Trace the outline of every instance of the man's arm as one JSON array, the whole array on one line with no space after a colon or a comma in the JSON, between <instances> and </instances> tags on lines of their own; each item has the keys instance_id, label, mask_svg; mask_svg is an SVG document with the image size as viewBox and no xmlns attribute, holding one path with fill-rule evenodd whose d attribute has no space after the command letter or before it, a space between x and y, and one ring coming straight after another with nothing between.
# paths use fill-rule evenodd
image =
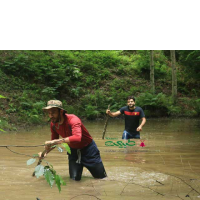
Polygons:
<instances>
[{"instance_id":1,"label":"man's arm","mask_svg":"<svg viewBox=\"0 0 200 200\"><path fill-rule=\"evenodd\" d=\"M70 144L69 138L67 137L65 138L52 140L50 141L46 141L45 143L45 147L46 153L45 153L43 158L47 156L47 154L55 148L56 147L51 147L58 144L65 143ZM39 152L38 154L40 159L42 159L42 152Z\"/></svg>"},{"instance_id":2,"label":"man's arm","mask_svg":"<svg viewBox=\"0 0 200 200\"><path fill-rule=\"evenodd\" d=\"M46 140L45 145L47 145L47 149L49 145L53 146L54 145L65 143L70 144L69 138L67 136L66 138L51 140L52 141L47 141Z\"/></svg>"},{"instance_id":3,"label":"man's arm","mask_svg":"<svg viewBox=\"0 0 200 200\"><path fill-rule=\"evenodd\" d=\"M108 110L106 110L106 114L107 114L112 117L115 117L120 115L122 113L119 111L115 112L111 112L108 108Z\"/></svg>"},{"instance_id":4,"label":"man's arm","mask_svg":"<svg viewBox=\"0 0 200 200\"><path fill-rule=\"evenodd\" d=\"M137 129L137 131L142 131L142 127L144 126L146 122L146 118L144 117L140 119L142 120L142 121L140 125Z\"/></svg>"}]
</instances>

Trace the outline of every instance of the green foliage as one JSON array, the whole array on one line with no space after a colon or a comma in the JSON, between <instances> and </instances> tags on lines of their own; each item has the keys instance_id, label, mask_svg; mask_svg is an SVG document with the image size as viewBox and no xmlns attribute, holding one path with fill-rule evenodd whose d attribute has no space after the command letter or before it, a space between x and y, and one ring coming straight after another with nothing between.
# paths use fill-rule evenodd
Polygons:
<instances>
[{"instance_id":1,"label":"green foliage","mask_svg":"<svg viewBox=\"0 0 200 200\"><path fill-rule=\"evenodd\" d=\"M85 114L88 120L89 119L91 120L97 118L99 114L99 111L97 110L97 106L93 106L89 104L90 105L86 105L85 108Z\"/></svg>"},{"instance_id":2,"label":"green foliage","mask_svg":"<svg viewBox=\"0 0 200 200\"><path fill-rule=\"evenodd\" d=\"M38 178L43 175L44 175L44 166L42 165L37 165L35 168L35 176Z\"/></svg>"},{"instance_id":3,"label":"green foliage","mask_svg":"<svg viewBox=\"0 0 200 200\"><path fill-rule=\"evenodd\" d=\"M138 104L137 102L137 105L144 107L149 105L152 106L156 105L156 100L155 102L156 98L154 98L154 95L150 93L144 93L140 94L140 95L137 99L136 101L140 103Z\"/></svg>"},{"instance_id":4,"label":"green foliage","mask_svg":"<svg viewBox=\"0 0 200 200\"><path fill-rule=\"evenodd\" d=\"M37 159L32 158L27 161L27 165L29 165L33 164L36 160Z\"/></svg>"},{"instance_id":5,"label":"green foliage","mask_svg":"<svg viewBox=\"0 0 200 200\"><path fill-rule=\"evenodd\" d=\"M168 114L172 116L184 116L184 113L181 107L180 106L176 106L171 103L171 104L168 105Z\"/></svg>"},{"instance_id":6,"label":"green foliage","mask_svg":"<svg viewBox=\"0 0 200 200\"><path fill-rule=\"evenodd\" d=\"M200 74L199 65L200 67L200 51L198 50L180 50L178 51L177 51L179 55L179 59L180 63L184 65L185 70L187 70L187 73L185 75L189 76L187 77L191 77L191 76L197 80L199 80Z\"/></svg>"},{"instance_id":7,"label":"green foliage","mask_svg":"<svg viewBox=\"0 0 200 200\"><path fill-rule=\"evenodd\" d=\"M0 106L3 112L1 116L6 116L3 121L15 123L22 123L27 125L34 124L40 124L44 122L44 115L42 109L50 99L60 99L69 113L73 113L81 117L85 117L88 119L94 119L105 116L105 111L110 103L112 105L110 110L117 110L126 104L126 99L128 95L134 95L140 99L141 94L150 92L149 76L150 70L150 51L146 51L142 50L138 51L133 51L1 51L0 62L0 75L1 77L0 88L3 88L3 94L9 94L7 98L0 97L3 102ZM140 105L145 105L146 112L152 117L152 110L159 110L157 115L179 115L182 113L179 105L176 106L172 104L170 99L171 91L171 73L170 56L163 51L157 50L154 53L155 75L156 91L165 95L169 103L165 102L158 94L152 97L147 95L143 97L153 101L150 103L145 101ZM180 97L188 95L191 98L198 99L200 94L199 87L199 51L176 51L177 61L178 59L177 67L178 89ZM196 108L192 106L193 111L187 114L197 116ZM158 99L163 100L158 104ZM185 115L187 111L183 108ZM194 101L194 105L199 104ZM7 126L5 122L3 128ZM151 99L158 98L156 101ZM180 106L184 108L183 104Z\"/></svg>"},{"instance_id":8,"label":"green foliage","mask_svg":"<svg viewBox=\"0 0 200 200\"><path fill-rule=\"evenodd\" d=\"M136 101L136 105L137 105L143 108L146 112L147 109L148 111L146 115L148 116L148 113L150 116L159 115L168 115L168 106L170 103L168 102L170 102L166 95L162 93L157 94L153 94L146 92L148 93L141 93L139 97L137 97Z\"/></svg>"},{"instance_id":9,"label":"green foliage","mask_svg":"<svg viewBox=\"0 0 200 200\"><path fill-rule=\"evenodd\" d=\"M197 99L195 100L193 106L194 104L194 108L198 116L200 116L200 99Z\"/></svg>"},{"instance_id":10,"label":"green foliage","mask_svg":"<svg viewBox=\"0 0 200 200\"><path fill-rule=\"evenodd\" d=\"M60 175L59 176L55 170L54 171L53 165L46 161L47 165L45 166L41 165L41 164L36 166L35 169L35 175L38 179L40 176L44 176L48 184L49 184L51 188L55 182L58 189L60 193L61 191L61 185L66 185L66 183L62 178ZM39 156L38 154L34 154L33 156L34 158L27 160L27 165L31 165L31 164L35 163L36 160L35 157L40 157ZM62 145L66 150L69 154L71 154L71 150L68 144L66 143L62 143ZM52 146L54 147L58 147L59 152L62 152L61 148L56 145Z\"/></svg>"},{"instance_id":11,"label":"green foliage","mask_svg":"<svg viewBox=\"0 0 200 200\"><path fill-rule=\"evenodd\" d=\"M104 114L107 107L111 99L109 97L108 98L104 92L100 90L96 90L93 94L89 94L85 95L82 99L81 106L81 108L80 108L87 118L87 119L91 119L91 120L99 117L99 116Z\"/></svg>"},{"instance_id":12,"label":"green foliage","mask_svg":"<svg viewBox=\"0 0 200 200\"><path fill-rule=\"evenodd\" d=\"M141 50L136 52L138 53L136 54L134 54L133 57L133 64L138 74L143 74L145 78L149 80L150 74L150 51L147 51ZM169 77L169 68L166 56L164 55L163 51L154 51L154 66L155 74L154 72L155 78L156 79L165 77Z\"/></svg>"},{"instance_id":13,"label":"green foliage","mask_svg":"<svg viewBox=\"0 0 200 200\"><path fill-rule=\"evenodd\" d=\"M5 97L1 95L0 94L0 98L7 98ZM0 129L0 132L6 132L2 129ZM1 119L0 122L1 124Z\"/></svg>"},{"instance_id":14,"label":"green foliage","mask_svg":"<svg viewBox=\"0 0 200 200\"><path fill-rule=\"evenodd\" d=\"M136 104L144 109L146 116L150 117L165 116L199 116L200 114L200 100L198 99L192 99L184 97L178 99L178 104L176 105L173 104L172 98L162 93L157 94L145 93L141 93L139 97L137 97L136 102Z\"/></svg>"},{"instance_id":15,"label":"green foliage","mask_svg":"<svg viewBox=\"0 0 200 200\"><path fill-rule=\"evenodd\" d=\"M16 131L17 129L14 125L9 123L6 119L5 116L4 118L0 118L0 127L5 130L11 130Z\"/></svg>"},{"instance_id":16,"label":"green foliage","mask_svg":"<svg viewBox=\"0 0 200 200\"><path fill-rule=\"evenodd\" d=\"M66 185L66 181L65 183L61 176L55 174L55 176L54 174L56 184L60 193L61 190L61 185Z\"/></svg>"},{"instance_id":17,"label":"green foliage","mask_svg":"<svg viewBox=\"0 0 200 200\"><path fill-rule=\"evenodd\" d=\"M5 97L1 95L0 94L0 98L7 98Z\"/></svg>"},{"instance_id":18,"label":"green foliage","mask_svg":"<svg viewBox=\"0 0 200 200\"><path fill-rule=\"evenodd\" d=\"M71 150L68 144L66 143L62 143L62 145L66 150L69 154L71 154Z\"/></svg>"},{"instance_id":19,"label":"green foliage","mask_svg":"<svg viewBox=\"0 0 200 200\"><path fill-rule=\"evenodd\" d=\"M6 132L2 129L0 129L1 132Z\"/></svg>"},{"instance_id":20,"label":"green foliage","mask_svg":"<svg viewBox=\"0 0 200 200\"><path fill-rule=\"evenodd\" d=\"M47 182L51 187L53 186L55 179L55 175L53 174L55 170L53 171L49 166L45 166L44 175Z\"/></svg>"},{"instance_id":21,"label":"green foliage","mask_svg":"<svg viewBox=\"0 0 200 200\"><path fill-rule=\"evenodd\" d=\"M44 165L39 165L35 167L35 175L38 179L40 176L44 176L47 182L50 186L51 188L53 185L55 181L57 187L60 193L61 191L61 185L66 185L66 184L63 180L61 176L57 175L57 173L54 169L53 166L48 164L49 165L43 166Z\"/></svg>"},{"instance_id":22,"label":"green foliage","mask_svg":"<svg viewBox=\"0 0 200 200\"><path fill-rule=\"evenodd\" d=\"M184 105L182 109L182 110L185 114L187 116L200 116L200 99L194 99L196 98L191 99L187 97L181 97L183 98L179 98L179 103L183 105Z\"/></svg>"}]
</instances>

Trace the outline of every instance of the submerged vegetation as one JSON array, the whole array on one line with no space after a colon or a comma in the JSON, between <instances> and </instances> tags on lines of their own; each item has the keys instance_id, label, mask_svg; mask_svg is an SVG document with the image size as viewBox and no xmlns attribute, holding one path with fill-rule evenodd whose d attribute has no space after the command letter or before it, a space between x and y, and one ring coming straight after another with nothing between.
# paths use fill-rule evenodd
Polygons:
<instances>
[{"instance_id":1,"label":"submerged vegetation","mask_svg":"<svg viewBox=\"0 0 200 200\"><path fill-rule=\"evenodd\" d=\"M92 119L100 118L105 116L105 111L110 103L113 112L126 104L126 96L131 95L136 95L136 105L141 106L144 110L147 117L174 116L179 116L196 117L200 115L200 98L199 100L200 72L199 68L200 62L200 51L176 51L176 61L178 88L178 95L176 104L172 101L171 94L171 64L169 51L154 51L155 79L155 94L151 94L150 81L150 51L0 51L0 94L7 98L1 98L0 111L0 128L12 130L19 125L39 124L44 123L45 119L42 110L48 100L53 99L60 99L69 113L73 113L83 118Z\"/></svg>"}]
</instances>

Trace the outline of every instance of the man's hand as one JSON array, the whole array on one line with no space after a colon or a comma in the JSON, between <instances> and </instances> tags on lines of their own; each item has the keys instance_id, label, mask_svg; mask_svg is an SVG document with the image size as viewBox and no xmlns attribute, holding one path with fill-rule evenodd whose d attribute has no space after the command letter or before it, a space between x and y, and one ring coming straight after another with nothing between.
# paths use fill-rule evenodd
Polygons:
<instances>
[{"instance_id":1,"label":"man's hand","mask_svg":"<svg viewBox=\"0 0 200 200\"><path fill-rule=\"evenodd\" d=\"M120 111L112 112L111 113L110 109L107 109L106 111L106 115L107 114L112 117L116 117L122 113Z\"/></svg>"},{"instance_id":2,"label":"man's hand","mask_svg":"<svg viewBox=\"0 0 200 200\"><path fill-rule=\"evenodd\" d=\"M142 126L140 126L135 130L139 131L142 131Z\"/></svg>"},{"instance_id":3,"label":"man's hand","mask_svg":"<svg viewBox=\"0 0 200 200\"><path fill-rule=\"evenodd\" d=\"M42 158L42 152L40 152L38 153L39 157L39 160L44 159L46 157L47 153L46 152Z\"/></svg>"},{"instance_id":4,"label":"man's hand","mask_svg":"<svg viewBox=\"0 0 200 200\"><path fill-rule=\"evenodd\" d=\"M46 140L45 145L44 147L46 152L42 158L42 152L40 152L38 153L39 157L39 161L40 160L46 157L49 152L53 149L55 149L51 147L55 144L55 141L47 141Z\"/></svg>"},{"instance_id":5,"label":"man's hand","mask_svg":"<svg viewBox=\"0 0 200 200\"><path fill-rule=\"evenodd\" d=\"M56 143L53 141L46 141L45 144L45 148L47 152L51 151L52 146Z\"/></svg>"},{"instance_id":6,"label":"man's hand","mask_svg":"<svg viewBox=\"0 0 200 200\"><path fill-rule=\"evenodd\" d=\"M106 111L106 114L110 115L111 112L108 108Z\"/></svg>"}]
</instances>

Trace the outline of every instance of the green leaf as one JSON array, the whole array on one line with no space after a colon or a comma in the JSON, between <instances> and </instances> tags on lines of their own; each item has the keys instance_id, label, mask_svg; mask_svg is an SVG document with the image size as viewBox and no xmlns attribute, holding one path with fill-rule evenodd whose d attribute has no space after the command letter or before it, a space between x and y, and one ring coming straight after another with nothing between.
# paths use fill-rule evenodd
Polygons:
<instances>
[{"instance_id":1,"label":"green leaf","mask_svg":"<svg viewBox=\"0 0 200 200\"><path fill-rule=\"evenodd\" d=\"M51 187L53 186L55 177L54 176L50 169L46 168L48 169L45 169L44 174L46 180Z\"/></svg>"},{"instance_id":2,"label":"green leaf","mask_svg":"<svg viewBox=\"0 0 200 200\"><path fill-rule=\"evenodd\" d=\"M58 175L60 178L60 182L62 185L66 185L66 183L62 178L62 177Z\"/></svg>"},{"instance_id":3,"label":"green leaf","mask_svg":"<svg viewBox=\"0 0 200 200\"><path fill-rule=\"evenodd\" d=\"M5 132L3 129L0 129L0 131Z\"/></svg>"},{"instance_id":4,"label":"green leaf","mask_svg":"<svg viewBox=\"0 0 200 200\"><path fill-rule=\"evenodd\" d=\"M60 176L58 175L55 176L55 181L58 189L60 193L61 189L61 185Z\"/></svg>"},{"instance_id":5,"label":"green leaf","mask_svg":"<svg viewBox=\"0 0 200 200\"><path fill-rule=\"evenodd\" d=\"M33 157L39 157L39 155L37 154L33 154Z\"/></svg>"},{"instance_id":6,"label":"green leaf","mask_svg":"<svg viewBox=\"0 0 200 200\"><path fill-rule=\"evenodd\" d=\"M62 143L62 146L65 147L66 151L70 154L71 154L71 150L67 143Z\"/></svg>"},{"instance_id":7,"label":"green leaf","mask_svg":"<svg viewBox=\"0 0 200 200\"><path fill-rule=\"evenodd\" d=\"M32 158L28 160L27 161L27 165L29 165L33 164L36 160L37 159Z\"/></svg>"},{"instance_id":8,"label":"green leaf","mask_svg":"<svg viewBox=\"0 0 200 200\"><path fill-rule=\"evenodd\" d=\"M1 95L0 94L0 98L7 98L5 97Z\"/></svg>"},{"instance_id":9,"label":"green leaf","mask_svg":"<svg viewBox=\"0 0 200 200\"><path fill-rule=\"evenodd\" d=\"M61 185L66 185L66 182L63 180L61 176L55 174L55 181L58 188L59 192L61 191Z\"/></svg>"},{"instance_id":10,"label":"green leaf","mask_svg":"<svg viewBox=\"0 0 200 200\"><path fill-rule=\"evenodd\" d=\"M44 174L44 166L40 165L39 165L35 167L35 176L38 178Z\"/></svg>"}]
</instances>

